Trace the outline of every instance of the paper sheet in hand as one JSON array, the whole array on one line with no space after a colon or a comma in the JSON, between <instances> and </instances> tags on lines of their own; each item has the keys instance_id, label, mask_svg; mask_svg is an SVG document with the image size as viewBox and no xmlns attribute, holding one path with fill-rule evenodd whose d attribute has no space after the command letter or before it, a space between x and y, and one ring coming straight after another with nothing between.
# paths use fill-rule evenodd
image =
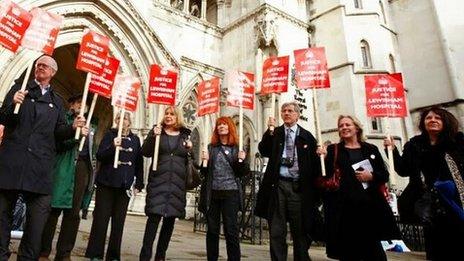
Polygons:
<instances>
[{"instance_id":1,"label":"paper sheet in hand","mask_svg":"<svg viewBox=\"0 0 464 261\"><path fill-rule=\"evenodd\" d=\"M352 165L352 167L355 171L360 168L362 168L372 173L373 172L373 168L368 159L366 159L364 160L359 162ZM368 186L369 186L367 182L363 182L362 184L364 189L368 188Z\"/></svg>"}]
</instances>

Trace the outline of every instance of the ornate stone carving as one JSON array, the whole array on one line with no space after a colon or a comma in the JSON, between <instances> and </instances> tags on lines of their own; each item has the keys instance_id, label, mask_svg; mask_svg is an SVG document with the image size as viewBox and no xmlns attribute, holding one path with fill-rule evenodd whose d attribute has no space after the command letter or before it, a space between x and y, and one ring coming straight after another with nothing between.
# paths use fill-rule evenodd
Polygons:
<instances>
[{"instance_id":1,"label":"ornate stone carving","mask_svg":"<svg viewBox=\"0 0 464 261\"><path fill-rule=\"evenodd\" d=\"M193 97L191 96L190 96L183 106L183 114L186 126L189 128L191 128L195 127L195 125L197 118L196 111L197 113L197 105Z\"/></svg>"},{"instance_id":2,"label":"ornate stone carving","mask_svg":"<svg viewBox=\"0 0 464 261\"><path fill-rule=\"evenodd\" d=\"M276 36L276 19L275 15L267 11L266 11L258 15L255 19L256 24L255 27L255 32L257 39L257 46L269 47L273 41L275 46L277 45L275 40Z\"/></svg>"}]
</instances>

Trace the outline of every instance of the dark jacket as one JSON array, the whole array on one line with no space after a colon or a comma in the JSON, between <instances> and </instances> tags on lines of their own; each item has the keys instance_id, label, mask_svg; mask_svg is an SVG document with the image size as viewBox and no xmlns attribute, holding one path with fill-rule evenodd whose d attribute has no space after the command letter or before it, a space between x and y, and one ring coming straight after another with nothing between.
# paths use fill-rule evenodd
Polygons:
<instances>
[{"instance_id":1,"label":"dark jacket","mask_svg":"<svg viewBox=\"0 0 464 261\"><path fill-rule=\"evenodd\" d=\"M319 176L321 166L318 155L316 154L317 144L316 140L311 133L298 125L299 133L295 139L297 157L300 177L299 180L302 196L302 212L304 223L304 227L307 233L312 233L314 223L317 211L316 206L320 199L318 191L315 187L315 179ZM262 156L269 158L265 173L259 189L255 211L256 215L268 219L272 214L272 210L276 208L272 205L276 202L275 197L277 193L277 187L279 180L280 163L285 142L285 130L283 125L276 128L272 136L268 129L264 134L258 148Z\"/></svg>"},{"instance_id":2,"label":"dark jacket","mask_svg":"<svg viewBox=\"0 0 464 261\"><path fill-rule=\"evenodd\" d=\"M201 187L200 200L198 210L206 214L210 206L212 193L213 174L214 158L221 150L220 146L214 146L210 144L208 147L208 152L209 156L208 165L206 168L202 167L201 169L201 173L204 178ZM239 163L238 154L239 151L237 146L233 146L232 149L230 162L235 176L235 179L239 193L239 201L240 203L239 210L243 212L244 202L244 195L241 180L241 178L249 173L249 164L244 161Z\"/></svg>"},{"instance_id":3,"label":"dark jacket","mask_svg":"<svg viewBox=\"0 0 464 261\"><path fill-rule=\"evenodd\" d=\"M168 143L168 137L164 130L162 131L159 148L157 171L153 171L152 168L153 161L150 167L150 173L148 179L145 212L148 215L158 214L167 217L181 217L185 216L186 197L186 168L188 151L183 144L190 134L190 129L182 128L179 135L170 137L178 137L175 144ZM143 145L142 150L144 157L153 157L156 138L152 130L148 134Z\"/></svg>"},{"instance_id":4,"label":"dark jacket","mask_svg":"<svg viewBox=\"0 0 464 261\"><path fill-rule=\"evenodd\" d=\"M378 242L382 240L399 239L401 238L399 230L396 225L392 211L386 199L380 190L380 186L388 182L389 174L386 168L382 157L377 147L371 144L363 142L361 144L361 153L364 159L368 159L373 168L373 180L368 183L368 188L364 189L361 182L357 180L348 152L342 141L342 143L330 145L327 150L326 165L327 174L326 178L330 178L333 174L334 168L334 148L338 145L338 151L337 162L341 172L340 187L338 191L327 192L324 198L324 212L326 233L326 250L329 257L334 258L340 258L340 251L349 240L353 240L360 243L368 240ZM363 251L361 244L358 251Z\"/></svg>"},{"instance_id":5,"label":"dark jacket","mask_svg":"<svg viewBox=\"0 0 464 261\"><path fill-rule=\"evenodd\" d=\"M445 159L445 153L448 153L454 160L460 172L462 178L464 178L464 136L460 131L456 136L453 141L442 141L432 147L428 135L419 135L412 138L405 144L402 157L397 150L394 150L394 157L395 169L400 176L409 176L410 180L406 190L399 196L399 210L406 208L413 209L417 206L415 204L419 199L423 202L420 205L425 210L427 205L430 207L431 223L425 224L429 232L425 234L426 242L431 242L425 246L427 260L463 260L463 254L460 248L463 245L464 223L436 190L431 191L436 181L454 180ZM401 215L407 214L411 216L411 221L417 221L416 211L410 212L401 211ZM455 195L455 202L460 202L459 197L457 192ZM424 200L423 195L429 195L430 200Z\"/></svg>"},{"instance_id":6,"label":"dark jacket","mask_svg":"<svg viewBox=\"0 0 464 261\"><path fill-rule=\"evenodd\" d=\"M72 137L74 133L71 125L66 124L64 116L65 112L62 100L53 90L52 87L42 96L40 86L33 80L28 82L26 89L29 91L17 115L13 114L14 109L13 96L20 88L21 83L18 81L7 94L0 111L0 124L5 125L4 137L0 149L0 189L20 190L43 194L52 194L53 175L52 171L55 159L56 149L55 140L61 140Z\"/></svg>"},{"instance_id":7,"label":"dark jacket","mask_svg":"<svg viewBox=\"0 0 464 261\"><path fill-rule=\"evenodd\" d=\"M430 141L427 135L418 135L410 139L404 146L403 150L403 154L401 157L396 147L393 152L395 167L395 171L401 176L406 177L410 177L410 182L421 183L421 172L423 174L427 187L431 188L434 182L438 179L444 179L451 178L448 168L444 159L445 152L450 154L454 160L458 165L459 170L464 174L464 134L460 131L456 136L454 141L440 143L433 147L430 145ZM431 159L429 158L436 155L432 154L440 155L440 158Z\"/></svg>"},{"instance_id":8,"label":"dark jacket","mask_svg":"<svg viewBox=\"0 0 464 261\"><path fill-rule=\"evenodd\" d=\"M117 129L110 129L103 138L98 149L97 156L97 160L100 161L100 167L97 173L96 182L97 186L102 185L115 188L120 188L129 189L133 183L135 177L135 183L134 187L139 190L144 189L143 178L143 158L141 152L141 144L138 136L137 136L130 131L128 136L122 138L122 144L119 156L119 161L120 163L116 169L113 167L115 152L114 140L117 136Z\"/></svg>"}]
</instances>

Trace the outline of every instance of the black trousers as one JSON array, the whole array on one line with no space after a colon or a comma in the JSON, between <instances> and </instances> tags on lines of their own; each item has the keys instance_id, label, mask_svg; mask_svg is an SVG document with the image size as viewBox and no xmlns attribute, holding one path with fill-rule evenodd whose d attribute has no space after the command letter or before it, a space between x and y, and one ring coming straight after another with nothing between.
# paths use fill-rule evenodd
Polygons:
<instances>
[{"instance_id":1,"label":"black trousers","mask_svg":"<svg viewBox=\"0 0 464 261\"><path fill-rule=\"evenodd\" d=\"M43 233L42 240L41 256L48 257L52 248L52 242L55 232L59 216L63 213L63 215L58 242L57 241L55 260L61 260L70 257L72 250L74 247L80 222L80 211L84 195L88 184L90 172L90 167L86 160L78 160L76 164L74 183L74 187L72 207L71 209L52 208Z\"/></svg>"},{"instance_id":2,"label":"black trousers","mask_svg":"<svg viewBox=\"0 0 464 261\"><path fill-rule=\"evenodd\" d=\"M123 231L129 200L125 189L121 188L115 188L99 185L96 190L96 197L95 208L93 212L93 220L89 239L85 257L90 258L96 258L103 259L106 236L110 219L111 219L111 231L106 256L106 260L121 260L120 255Z\"/></svg>"},{"instance_id":3,"label":"black trousers","mask_svg":"<svg viewBox=\"0 0 464 261\"><path fill-rule=\"evenodd\" d=\"M271 259L274 261L286 261L288 252L287 237L287 222L289 223L291 235L293 240L294 261L305 261L310 260L308 252L311 242L310 238L304 231L302 215L302 205L301 194L294 190L292 182L280 180L277 190L277 194L272 205L276 207L270 211L271 215L269 221L270 245Z\"/></svg>"},{"instance_id":4,"label":"black trousers","mask_svg":"<svg viewBox=\"0 0 464 261\"><path fill-rule=\"evenodd\" d=\"M140 254L140 261L147 261L151 260L153 244L155 239L159 224L162 218L162 215L149 215L148 218L143 239L143 245ZM155 256L155 260L158 259L165 258L169 243L173 232L175 221L175 217L163 217L163 221L160 233L158 239L157 247Z\"/></svg>"},{"instance_id":5,"label":"black trousers","mask_svg":"<svg viewBox=\"0 0 464 261\"><path fill-rule=\"evenodd\" d=\"M7 261L10 255L9 248L11 228L14 208L19 194L22 193L26 204L26 220L24 232L19 248L17 260L36 260L39 258L40 250L40 245L43 229L50 211L50 207L51 195L46 195L14 190L0 190L0 261Z\"/></svg>"},{"instance_id":6,"label":"black trousers","mask_svg":"<svg viewBox=\"0 0 464 261\"><path fill-rule=\"evenodd\" d=\"M207 234L206 238L207 254L208 261L214 261L218 260L219 254L219 244L221 216L223 221L223 227L226 240L227 257L229 261L233 261L240 260L241 256L239 234L238 217L238 213L240 205L240 198L237 190L232 193L228 193L221 196L214 196L214 191L211 200L209 209L206 215L207 225Z\"/></svg>"}]
</instances>

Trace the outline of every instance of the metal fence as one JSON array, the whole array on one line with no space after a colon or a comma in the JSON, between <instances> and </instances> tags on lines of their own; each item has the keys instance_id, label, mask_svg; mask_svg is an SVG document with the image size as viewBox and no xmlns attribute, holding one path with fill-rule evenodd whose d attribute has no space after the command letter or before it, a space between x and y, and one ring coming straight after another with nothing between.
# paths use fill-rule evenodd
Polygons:
<instances>
[{"instance_id":1,"label":"metal fence","mask_svg":"<svg viewBox=\"0 0 464 261\"><path fill-rule=\"evenodd\" d=\"M254 160L254 168L247 177L242 178L242 182L243 190L245 195L244 200L244 211L239 213L239 218L240 236L241 242L247 242L253 244L262 244L264 222L259 218L254 215L254 208L256 200L256 196L262 176L263 162L261 157L257 154ZM206 219L202 212L198 212L198 206L200 195L200 187L195 192L194 230L194 232L206 232Z\"/></svg>"}]
</instances>

